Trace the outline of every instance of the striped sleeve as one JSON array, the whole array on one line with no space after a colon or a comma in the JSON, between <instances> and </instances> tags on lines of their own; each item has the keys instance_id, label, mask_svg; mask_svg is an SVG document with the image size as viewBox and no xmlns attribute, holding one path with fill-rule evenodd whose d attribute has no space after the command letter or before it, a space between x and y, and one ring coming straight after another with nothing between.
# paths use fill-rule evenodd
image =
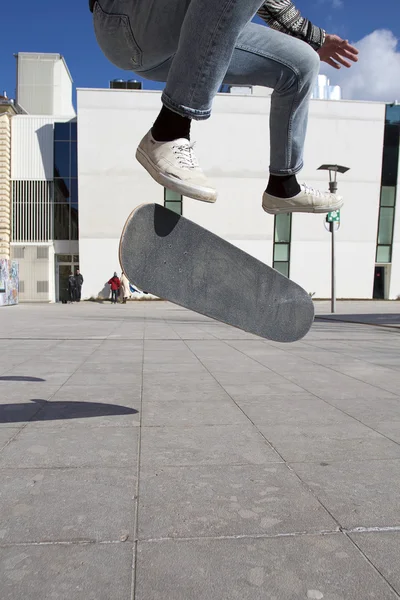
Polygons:
<instances>
[{"instance_id":1,"label":"striped sleeve","mask_svg":"<svg viewBox=\"0 0 400 600\"><path fill-rule=\"evenodd\" d=\"M272 28L287 34L301 39L317 50L322 46L325 40L325 31L314 25L308 20L302 16L300 12L293 4L290 0L266 0L259 10L257 14Z\"/></svg>"}]
</instances>

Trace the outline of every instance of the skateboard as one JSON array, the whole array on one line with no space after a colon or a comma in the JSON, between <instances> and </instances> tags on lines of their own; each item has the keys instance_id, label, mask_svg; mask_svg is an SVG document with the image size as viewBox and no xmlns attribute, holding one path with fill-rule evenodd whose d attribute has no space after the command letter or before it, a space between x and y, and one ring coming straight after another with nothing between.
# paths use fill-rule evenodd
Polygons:
<instances>
[{"instance_id":1,"label":"skateboard","mask_svg":"<svg viewBox=\"0 0 400 600\"><path fill-rule=\"evenodd\" d=\"M226 241L191 221L158 204L139 205L129 216L122 232L119 249L119 256L121 267L132 284L156 296L206 316L267 339L280 342L293 342L305 336L313 323L314 307L311 298L301 287L270 267Z\"/></svg>"}]
</instances>

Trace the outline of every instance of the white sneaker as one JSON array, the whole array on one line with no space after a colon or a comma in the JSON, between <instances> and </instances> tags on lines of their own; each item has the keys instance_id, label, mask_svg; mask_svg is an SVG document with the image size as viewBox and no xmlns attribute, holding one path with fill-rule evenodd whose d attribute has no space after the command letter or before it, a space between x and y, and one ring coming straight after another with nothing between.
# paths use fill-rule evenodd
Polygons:
<instances>
[{"instance_id":1,"label":"white sneaker","mask_svg":"<svg viewBox=\"0 0 400 600\"><path fill-rule=\"evenodd\" d=\"M262 203L263 210L272 215L273 214L299 212L325 213L337 210L341 208L343 204L343 199L341 196L327 192L322 192L310 187L305 184L300 184L301 190L296 196L288 198L279 198L264 192Z\"/></svg>"},{"instance_id":2,"label":"white sneaker","mask_svg":"<svg viewBox=\"0 0 400 600\"><path fill-rule=\"evenodd\" d=\"M200 167L193 150L193 144L184 138L175 140L171 142L157 142L149 131L139 144L136 154L136 159L160 185L188 197L207 202L215 202L217 198L217 192L207 179Z\"/></svg>"}]
</instances>

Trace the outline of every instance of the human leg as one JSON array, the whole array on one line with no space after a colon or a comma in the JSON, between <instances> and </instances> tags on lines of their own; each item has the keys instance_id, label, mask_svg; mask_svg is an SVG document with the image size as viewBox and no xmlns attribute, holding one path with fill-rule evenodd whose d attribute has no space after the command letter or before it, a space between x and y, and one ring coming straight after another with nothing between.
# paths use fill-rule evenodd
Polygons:
<instances>
[{"instance_id":1,"label":"human leg","mask_svg":"<svg viewBox=\"0 0 400 600\"><path fill-rule=\"evenodd\" d=\"M319 67L319 58L316 52L304 42L249 21L262 3L258 0L246 3L241 0L225 0L217 5L212 0L173 0L165 5L166 0L153 0L150 4L156 13L160 4L165 6L169 15L178 6L183 6L163 54L160 44L165 34L162 18L156 22L160 34L157 38L158 65L153 65L146 48L142 53L139 72L142 76L168 82L162 97L164 108L164 119L173 118L173 113L184 119L204 119L210 115L212 100L221 82L261 85L273 88L270 123L271 153L270 171L271 175L264 204L266 210L281 211L274 198L286 197L293 198L299 190L295 175L302 168L302 158L307 124L309 100ZM208 201L215 201L217 195L200 170L188 139L176 139L170 142L157 142L149 131L137 150L137 159L159 183L184 195ZM306 193L301 210L314 210L315 202L322 211L339 208L337 198ZM296 209L297 197L292 207L286 204L282 208ZM122 0L113 0L113 7L123 4ZM178 44L175 54L166 56L173 51L174 43ZM143 5L142 0L137 0L134 5ZM146 36L141 43L145 49ZM169 136L174 137L173 126ZM103 4L112 0L100 0ZM182 134L177 130L176 137Z\"/></svg>"}]
</instances>

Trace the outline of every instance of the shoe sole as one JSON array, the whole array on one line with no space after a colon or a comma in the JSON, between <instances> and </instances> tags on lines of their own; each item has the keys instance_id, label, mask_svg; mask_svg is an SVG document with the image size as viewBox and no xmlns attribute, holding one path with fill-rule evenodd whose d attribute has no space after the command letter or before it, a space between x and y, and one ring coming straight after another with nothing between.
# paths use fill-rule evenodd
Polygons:
<instances>
[{"instance_id":1,"label":"shoe sole","mask_svg":"<svg viewBox=\"0 0 400 600\"><path fill-rule=\"evenodd\" d=\"M297 212L318 214L322 214L335 211L340 209L344 204L343 200L342 200L328 207L300 207L302 206L295 207L275 208L271 208L262 203L262 207L264 211L270 214L274 215L284 213L284 214Z\"/></svg>"},{"instance_id":2,"label":"shoe sole","mask_svg":"<svg viewBox=\"0 0 400 600\"><path fill-rule=\"evenodd\" d=\"M209 188L205 188L200 186L191 186L173 177L167 175L159 171L149 158L147 154L138 146L136 153L136 159L141 164L154 180L162 186L190 198L209 203L215 203L217 198L217 192Z\"/></svg>"}]
</instances>

